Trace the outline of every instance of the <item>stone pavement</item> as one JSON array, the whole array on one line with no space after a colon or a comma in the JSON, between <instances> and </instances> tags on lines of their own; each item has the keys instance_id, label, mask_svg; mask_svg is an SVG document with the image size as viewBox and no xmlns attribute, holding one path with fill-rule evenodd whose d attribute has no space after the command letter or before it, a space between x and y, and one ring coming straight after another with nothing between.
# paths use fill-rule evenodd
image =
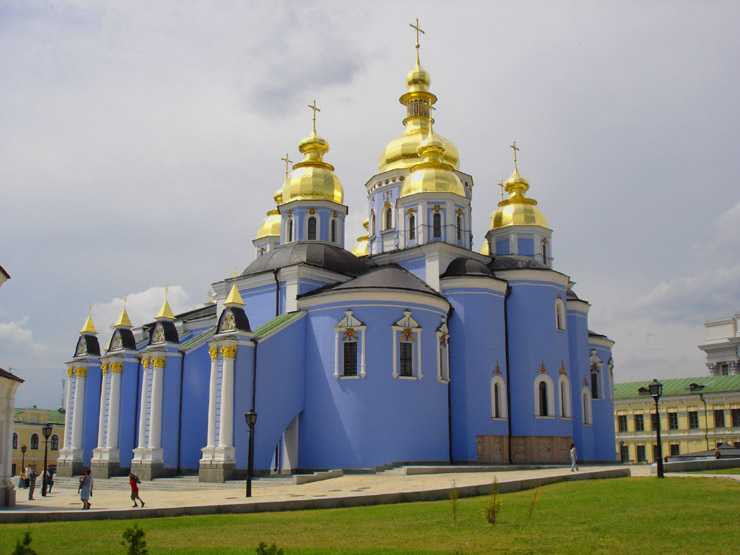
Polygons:
<instances>
[{"instance_id":1,"label":"stone pavement","mask_svg":"<svg viewBox=\"0 0 740 555\"><path fill-rule=\"evenodd\" d=\"M16 506L11 509L0 509L0 522L27 522L106 519L124 519L203 514L236 513L343 507L390 503L447 499L451 488L456 486L461 497L489 494L494 478L498 480L501 493L516 491L558 481L609 478L636 475L649 476L649 467L644 465L628 466L624 465L581 467L580 472L571 473L569 467L534 467L527 469L486 471L472 472L456 472L456 467L434 467L435 473L414 474L414 470L429 471L416 467L404 467L376 474L352 474L296 486L290 476L257 478L252 480L252 498L246 498L245 480L217 483L199 483L196 476L159 479L140 484L140 495L146 503L145 508L132 508L128 478L95 479L91 510L82 512L75 478L56 478L53 492L42 498L40 487L36 488L34 501L28 501L28 489L16 489Z\"/></svg>"}]
</instances>

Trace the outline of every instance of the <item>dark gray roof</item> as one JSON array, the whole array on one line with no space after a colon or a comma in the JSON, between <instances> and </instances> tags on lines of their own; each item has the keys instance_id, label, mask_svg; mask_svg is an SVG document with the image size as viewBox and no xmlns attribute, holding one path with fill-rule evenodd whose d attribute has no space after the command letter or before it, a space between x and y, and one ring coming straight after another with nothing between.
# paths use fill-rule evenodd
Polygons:
<instances>
[{"instance_id":1,"label":"dark gray roof","mask_svg":"<svg viewBox=\"0 0 740 555\"><path fill-rule=\"evenodd\" d=\"M77 343L75 347L75 356L77 356L77 352L79 352L79 346L81 342L85 342L85 350L86 354L99 356L101 353L99 344L98 340L96 336L91 334L82 334L79 338Z\"/></svg>"},{"instance_id":2,"label":"dark gray roof","mask_svg":"<svg viewBox=\"0 0 740 555\"><path fill-rule=\"evenodd\" d=\"M22 383L25 381L24 380L5 370L0 368L0 377L4 377L5 378L14 380Z\"/></svg>"},{"instance_id":3,"label":"dark gray roof","mask_svg":"<svg viewBox=\"0 0 740 555\"><path fill-rule=\"evenodd\" d=\"M373 268L363 275L340 284L326 286L307 293L301 297L330 292L357 290L401 290L417 292L442 297L439 293L430 287L423 281L397 264L390 264Z\"/></svg>"},{"instance_id":4,"label":"dark gray roof","mask_svg":"<svg viewBox=\"0 0 740 555\"><path fill-rule=\"evenodd\" d=\"M566 294L566 300L580 300L578 296L576 294L572 289L573 288L568 288Z\"/></svg>"},{"instance_id":5,"label":"dark gray roof","mask_svg":"<svg viewBox=\"0 0 740 555\"><path fill-rule=\"evenodd\" d=\"M241 275L250 275L299 264L304 264L352 276L357 276L367 272L367 265L350 252L338 246L319 242L307 241L305 242L295 242L280 246L273 250L260 256L243 271Z\"/></svg>"},{"instance_id":6,"label":"dark gray roof","mask_svg":"<svg viewBox=\"0 0 740 555\"><path fill-rule=\"evenodd\" d=\"M10 279L11 277L5 270L1 265L0 268L0 273L2 273L5 277L6 279Z\"/></svg>"},{"instance_id":7,"label":"dark gray roof","mask_svg":"<svg viewBox=\"0 0 740 555\"><path fill-rule=\"evenodd\" d=\"M439 277L468 276L484 276L493 277L493 272L483 263L479 261L465 257L458 257L451 262L444 273Z\"/></svg>"},{"instance_id":8,"label":"dark gray roof","mask_svg":"<svg viewBox=\"0 0 740 555\"><path fill-rule=\"evenodd\" d=\"M501 255L495 257L488 267L495 272L497 270L520 269L549 269L545 264L527 256L519 255Z\"/></svg>"}]
</instances>

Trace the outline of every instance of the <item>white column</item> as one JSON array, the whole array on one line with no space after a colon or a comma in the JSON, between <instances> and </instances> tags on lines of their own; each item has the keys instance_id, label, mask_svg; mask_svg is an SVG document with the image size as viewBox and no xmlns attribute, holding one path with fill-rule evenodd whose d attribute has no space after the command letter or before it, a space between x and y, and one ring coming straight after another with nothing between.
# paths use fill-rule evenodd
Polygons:
<instances>
[{"instance_id":1,"label":"white column","mask_svg":"<svg viewBox=\"0 0 740 555\"><path fill-rule=\"evenodd\" d=\"M218 365L218 348L209 348L209 353L211 360L210 373L208 423L207 434L207 447L211 448L215 447L216 417L217 393Z\"/></svg>"},{"instance_id":2,"label":"white column","mask_svg":"<svg viewBox=\"0 0 740 555\"><path fill-rule=\"evenodd\" d=\"M107 441L106 446L108 449L117 450L119 446L120 397L121 393L121 382L123 367L123 363L110 363L110 381L111 379L108 419Z\"/></svg>"},{"instance_id":3,"label":"white column","mask_svg":"<svg viewBox=\"0 0 740 555\"><path fill-rule=\"evenodd\" d=\"M152 373L153 371L152 384L150 422L148 447L155 449L161 448L162 409L163 395L163 374L166 361L166 357L156 357L152 359Z\"/></svg>"},{"instance_id":4,"label":"white column","mask_svg":"<svg viewBox=\"0 0 740 555\"><path fill-rule=\"evenodd\" d=\"M64 439L64 444L63 449L67 449L71 448L71 427L72 421L70 408L72 400L71 394L72 388L72 382L74 374L74 368L67 368L67 375L68 377L65 386L65 404Z\"/></svg>"},{"instance_id":5,"label":"white column","mask_svg":"<svg viewBox=\"0 0 740 555\"><path fill-rule=\"evenodd\" d=\"M221 393L221 405L219 439L219 448L229 448L233 446L233 415L234 411L233 407L234 391L234 365L237 347L233 346L221 348L223 359L223 367Z\"/></svg>"},{"instance_id":6,"label":"white column","mask_svg":"<svg viewBox=\"0 0 740 555\"><path fill-rule=\"evenodd\" d=\"M149 359L142 359L142 377L141 390L140 405L139 424L137 448L146 448L146 426L147 400L148 377L149 369Z\"/></svg>"},{"instance_id":7,"label":"white column","mask_svg":"<svg viewBox=\"0 0 740 555\"><path fill-rule=\"evenodd\" d=\"M75 369L76 381L74 400L73 421L73 426L71 440L73 450L82 450L83 418L84 401L87 369L86 367L79 367Z\"/></svg>"},{"instance_id":8,"label":"white column","mask_svg":"<svg viewBox=\"0 0 740 555\"><path fill-rule=\"evenodd\" d=\"M107 388L108 366L107 364L101 364L101 392L100 397L99 420L98 425L97 448L101 449L105 447L105 426L106 422L105 415L105 410L107 399Z\"/></svg>"}]
</instances>

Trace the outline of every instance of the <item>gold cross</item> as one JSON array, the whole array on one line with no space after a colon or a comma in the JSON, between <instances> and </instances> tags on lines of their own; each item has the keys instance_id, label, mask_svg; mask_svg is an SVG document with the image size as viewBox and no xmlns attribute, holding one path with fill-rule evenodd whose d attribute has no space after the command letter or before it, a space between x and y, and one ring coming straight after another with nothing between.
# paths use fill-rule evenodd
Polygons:
<instances>
[{"instance_id":1,"label":"gold cross","mask_svg":"<svg viewBox=\"0 0 740 555\"><path fill-rule=\"evenodd\" d=\"M425 32L419 27L418 18L416 18L415 23L411 23L409 24L416 32L416 42L415 46L418 50L420 46L419 41L419 33L425 34Z\"/></svg>"},{"instance_id":2,"label":"gold cross","mask_svg":"<svg viewBox=\"0 0 740 555\"><path fill-rule=\"evenodd\" d=\"M514 162L515 168L516 170L517 155L517 151L520 150L516 145L516 143L514 140L511 146L510 144L510 148L512 148L514 152Z\"/></svg>"},{"instance_id":3,"label":"gold cross","mask_svg":"<svg viewBox=\"0 0 740 555\"><path fill-rule=\"evenodd\" d=\"M288 154L287 152L284 158L281 158L281 160L285 162L286 166L285 170L285 174L286 180L287 180L289 169L289 164L291 164L293 162L289 159Z\"/></svg>"},{"instance_id":4,"label":"gold cross","mask_svg":"<svg viewBox=\"0 0 740 555\"><path fill-rule=\"evenodd\" d=\"M504 198L504 186L503 179L500 179L499 183L498 184L501 190L501 199L503 202Z\"/></svg>"},{"instance_id":5,"label":"gold cross","mask_svg":"<svg viewBox=\"0 0 740 555\"><path fill-rule=\"evenodd\" d=\"M316 106L316 102L314 98L313 104L307 106L313 110L313 130L314 134L316 133L316 129L315 125L316 121L316 112L320 112L320 109Z\"/></svg>"},{"instance_id":6,"label":"gold cross","mask_svg":"<svg viewBox=\"0 0 740 555\"><path fill-rule=\"evenodd\" d=\"M125 308L127 301L127 296L124 296L123 300L124 304L124 308Z\"/></svg>"}]
</instances>

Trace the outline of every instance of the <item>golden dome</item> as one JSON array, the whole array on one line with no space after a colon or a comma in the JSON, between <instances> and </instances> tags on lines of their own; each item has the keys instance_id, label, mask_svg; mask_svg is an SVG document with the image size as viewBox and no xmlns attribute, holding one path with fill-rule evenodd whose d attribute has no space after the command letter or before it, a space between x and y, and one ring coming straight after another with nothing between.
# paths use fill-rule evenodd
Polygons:
<instances>
[{"instance_id":1,"label":"golden dome","mask_svg":"<svg viewBox=\"0 0 740 555\"><path fill-rule=\"evenodd\" d=\"M489 244L487 240L485 240L482 245L480 251L481 254L489 256L490 254Z\"/></svg>"},{"instance_id":2,"label":"golden dome","mask_svg":"<svg viewBox=\"0 0 740 555\"><path fill-rule=\"evenodd\" d=\"M312 134L301 140L299 144L299 150L304 156L304 160L294 165L293 169L282 189L281 205L296 200L326 200L339 203L343 203L343 188L339 180L333 172L334 168L331 164L324 162L322 157L329 149L329 143L317 135L314 127Z\"/></svg>"},{"instance_id":3,"label":"golden dome","mask_svg":"<svg viewBox=\"0 0 740 555\"><path fill-rule=\"evenodd\" d=\"M529 182L517 171L516 162L514 171L504 184L504 189L510 194L508 198L499 202L499 208L491 214L490 230L509 226L520 225L533 225L548 228L548 224L544 215L537 206L537 201L526 197L525 193L529 188Z\"/></svg>"},{"instance_id":4,"label":"golden dome","mask_svg":"<svg viewBox=\"0 0 740 555\"><path fill-rule=\"evenodd\" d=\"M363 226L365 230L365 234L357 238L357 241L351 251L355 256L359 257L368 255L368 238L369 220L366 218L363 222Z\"/></svg>"},{"instance_id":5,"label":"golden dome","mask_svg":"<svg viewBox=\"0 0 740 555\"><path fill-rule=\"evenodd\" d=\"M444 143L430 128L430 134L419 144L418 153L423 161L413 166L410 174L405 180L401 189L400 197L406 197L420 193L451 193L465 197L465 189L460 179L453 171L453 166L444 160Z\"/></svg>"},{"instance_id":6,"label":"golden dome","mask_svg":"<svg viewBox=\"0 0 740 555\"><path fill-rule=\"evenodd\" d=\"M407 169L421 162L418 152L419 146L429 131L432 120L430 113L430 108L437 100L436 96L429 91L431 80L429 73L420 66L417 50L417 58L415 66L407 75L406 80L407 92L399 98L400 103L407 106L407 116L403 122L405 127L403 133L388 144L379 156L378 165L380 172L396 169ZM459 154L454 144L449 140L437 135L444 145L444 162L450 165L455 169L459 169Z\"/></svg>"},{"instance_id":7,"label":"golden dome","mask_svg":"<svg viewBox=\"0 0 740 555\"><path fill-rule=\"evenodd\" d=\"M281 229L281 216L278 210L275 209L268 211L257 232L256 239L261 239L267 237L279 237Z\"/></svg>"}]
</instances>

